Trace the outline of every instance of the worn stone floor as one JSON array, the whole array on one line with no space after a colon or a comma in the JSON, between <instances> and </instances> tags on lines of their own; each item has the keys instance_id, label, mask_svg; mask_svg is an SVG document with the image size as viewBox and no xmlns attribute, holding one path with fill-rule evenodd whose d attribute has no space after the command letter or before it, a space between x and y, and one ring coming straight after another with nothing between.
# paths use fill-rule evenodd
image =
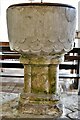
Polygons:
<instances>
[{"instance_id":1,"label":"worn stone floor","mask_svg":"<svg viewBox=\"0 0 80 120\"><path fill-rule=\"evenodd\" d=\"M60 94L60 99L62 103L63 114L62 115L58 120L80 120L80 96L76 93L78 93L77 89L76 91L66 91ZM13 78L14 79L10 78L0 78L0 105L3 103L5 103L9 101L13 100L17 97L18 97L21 92L23 89L23 79ZM6 72L6 71L7 70L3 71Z\"/></svg>"}]
</instances>

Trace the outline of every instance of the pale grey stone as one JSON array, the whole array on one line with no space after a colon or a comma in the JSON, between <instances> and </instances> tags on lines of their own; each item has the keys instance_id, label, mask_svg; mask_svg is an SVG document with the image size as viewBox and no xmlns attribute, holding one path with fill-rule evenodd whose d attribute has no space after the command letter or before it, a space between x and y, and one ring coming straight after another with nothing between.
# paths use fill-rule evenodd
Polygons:
<instances>
[{"instance_id":1,"label":"pale grey stone","mask_svg":"<svg viewBox=\"0 0 80 120\"><path fill-rule=\"evenodd\" d=\"M74 8L57 6L57 8L54 4L50 6L46 5L47 6L41 5L27 5L20 6L15 5L7 9L7 16L8 30L10 45L11 49L17 50L17 51L26 53L26 54L30 53L39 55L44 53L45 55L49 55L53 53L55 54L58 53L63 53L70 50L72 48L72 44L74 40L75 36L76 15L76 11Z\"/></svg>"},{"instance_id":2,"label":"pale grey stone","mask_svg":"<svg viewBox=\"0 0 80 120\"><path fill-rule=\"evenodd\" d=\"M78 95L74 94L69 95L71 94L64 94L63 96L62 94L61 100L64 105L64 107L69 108L73 111L75 111L76 108L77 110L78 106Z\"/></svg>"},{"instance_id":3,"label":"pale grey stone","mask_svg":"<svg viewBox=\"0 0 80 120\"><path fill-rule=\"evenodd\" d=\"M64 116L57 119L58 120L70 120L68 117Z\"/></svg>"},{"instance_id":4,"label":"pale grey stone","mask_svg":"<svg viewBox=\"0 0 80 120\"><path fill-rule=\"evenodd\" d=\"M0 92L0 104L2 104L12 100L16 98L17 97L19 97L19 94L9 93L4 92Z\"/></svg>"},{"instance_id":5,"label":"pale grey stone","mask_svg":"<svg viewBox=\"0 0 80 120\"><path fill-rule=\"evenodd\" d=\"M76 120L80 120L80 111L78 111L74 112L67 115L72 119Z\"/></svg>"}]
</instances>

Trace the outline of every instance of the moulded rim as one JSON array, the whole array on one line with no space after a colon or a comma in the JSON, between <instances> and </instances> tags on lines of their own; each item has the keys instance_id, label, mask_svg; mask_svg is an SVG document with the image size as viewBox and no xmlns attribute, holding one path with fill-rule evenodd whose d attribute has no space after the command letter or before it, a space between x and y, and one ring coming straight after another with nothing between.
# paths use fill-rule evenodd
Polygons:
<instances>
[{"instance_id":1,"label":"moulded rim","mask_svg":"<svg viewBox=\"0 0 80 120\"><path fill-rule=\"evenodd\" d=\"M22 3L10 5L8 8L19 6L52 6L63 7L67 7L75 9L76 8L72 6L67 4L57 3L45 3L41 2L43 3Z\"/></svg>"}]
</instances>

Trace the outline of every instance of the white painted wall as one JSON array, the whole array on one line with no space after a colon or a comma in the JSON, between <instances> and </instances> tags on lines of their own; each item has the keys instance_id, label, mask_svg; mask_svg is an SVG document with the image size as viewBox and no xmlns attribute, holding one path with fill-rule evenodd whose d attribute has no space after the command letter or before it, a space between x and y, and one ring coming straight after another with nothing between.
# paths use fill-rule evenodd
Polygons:
<instances>
[{"instance_id":1,"label":"white painted wall","mask_svg":"<svg viewBox=\"0 0 80 120\"><path fill-rule=\"evenodd\" d=\"M6 10L9 5L19 3L25 2L24 3L30 2L30 0L0 0L0 41L8 41L7 29L6 22ZM51 2L58 3L56 2L60 3L69 4L75 6L73 7L77 7L77 5L79 0L43 0L43 2ZM39 2L42 0L31 0L34 2Z\"/></svg>"}]
</instances>

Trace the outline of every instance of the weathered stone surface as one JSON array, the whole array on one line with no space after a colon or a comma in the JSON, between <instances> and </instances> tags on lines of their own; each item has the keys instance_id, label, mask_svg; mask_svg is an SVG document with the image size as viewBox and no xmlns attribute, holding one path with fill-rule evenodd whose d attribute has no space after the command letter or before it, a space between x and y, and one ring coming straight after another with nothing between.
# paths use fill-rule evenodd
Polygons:
<instances>
[{"instance_id":1,"label":"weathered stone surface","mask_svg":"<svg viewBox=\"0 0 80 120\"><path fill-rule=\"evenodd\" d=\"M80 111L78 111L68 114L69 117L74 120L80 120Z\"/></svg>"},{"instance_id":2,"label":"weathered stone surface","mask_svg":"<svg viewBox=\"0 0 80 120\"><path fill-rule=\"evenodd\" d=\"M53 57L45 56L47 57L43 56L39 56L31 55L27 55L23 54L22 56L21 54L20 61L22 64L29 64L40 65L44 65L55 64L53 65L61 63L63 61L62 54L60 58L59 55L57 58Z\"/></svg>"},{"instance_id":3,"label":"weathered stone surface","mask_svg":"<svg viewBox=\"0 0 80 120\"><path fill-rule=\"evenodd\" d=\"M29 65L24 65L24 92L31 93L31 66Z\"/></svg>"},{"instance_id":4,"label":"weathered stone surface","mask_svg":"<svg viewBox=\"0 0 80 120\"><path fill-rule=\"evenodd\" d=\"M46 57L46 59L43 57L28 57L28 59L26 55L25 58L23 55L20 59L21 63L25 64L24 65L24 92L29 93L36 93L55 94L56 92L57 87L56 89L57 84L58 80L57 82L58 75L57 71L58 69L58 65L56 64L58 64L60 60L59 59L61 58L57 59L50 59L49 57L49 61Z\"/></svg>"},{"instance_id":5,"label":"weathered stone surface","mask_svg":"<svg viewBox=\"0 0 80 120\"><path fill-rule=\"evenodd\" d=\"M72 111L76 111L78 107L78 99L79 97L78 96L74 94L70 95L71 94L67 94L63 95L62 99L61 99L64 105L65 108L66 106L66 108L71 110Z\"/></svg>"},{"instance_id":6,"label":"weathered stone surface","mask_svg":"<svg viewBox=\"0 0 80 120\"><path fill-rule=\"evenodd\" d=\"M9 36L10 44L11 49L17 50L17 51L26 53L27 54L47 55L52 55L56 56L60 54L70 50L72 47L72 43L74 40L75 34L75 30L76 10L72 7L66 5L62 6L61 4L58 4L56 8L56 5L53 3L50 4L46 3L34 3L28 4L29 3L22 5L14 5L8 8L7 10L7 14L8 32Z\"/></svg>"},{"instance_id":7,"label":"weathered stone surface","mask_svg":"<svg viewBox=\"0 0 80 120\"><path fill-rule=\"evenodd\" d=\"M0 111L0 117L3 116L5 116L5 118L10 118L8 119L13 118L17 118L15 119L20 118L20 119L23 118L27 118L25 119L31 118L31 119L35 118L33 119L37 118L35 119L40 118L44 118L46 120L46 118L50 120L50 118L52 118L51 120L53 120L53 117L54 116L46 115L38 115L28 114L24 113L24 114L19 112L17 109L18 105L19 98L17 94L12 94L10 93L13 97L13 99L15 95L16 95L17 98L16 99L9 101L9 96L7 96L8 102L7 103L5 102L6 96L8 94L9 94L8 92L6 95L6 93L1 93L3 97L4 95L4 100L1 102L0 103L5 103L3 104L2 105L2 111ZM80 116L80 111L78 110L74 111L76 112L71 112L70 107L68 108L70 109L66 109L64 105L64 111L61 117L58 117L60 118L56 120L71 120L72 117L72 120L79 120ZM67 107L68 103L72 105L73 107L74 102L73 101L73 97L76 101L76 97L80 97L79 96L75 94L73 95L66 96L66 98L65 98L67 102L66 108ZM79 103L75 102L75 106L79 105L77 104ZM60 98L63 100L63 97ZM71 99L71 104L70 102ZM1 99L1 95L0 97ZM75 95L75 99L74 97ZM43 98L45 98L44 96ZM0 106L1 108L1 104ZM66 102L65 103L66 105Z\"/></svg>"},{"instance_id":8,"label":"weathered stone surface","mask_svg":"<svg viewBox=\"0 0 80 120\"><path fill-rule=\"evenodd\" d=\"M59 63L59 59L57 59L49 58L49 61L47 57L46 59L43 57L33 57L21 56L20 60L24 65L24 91L21 93L19 103L19 111L23 113L30 114L48 115L56 117L62 114L62 109L61 111L59 107L56 106L59 104L59 98L56 94L57 78L57 69L58 65L57 64Z\"/></svg>"},{"instance_id":9,"label":"weathered stone surface","mask_svg":"<svg viewBox=\"0 0 80 120\"><path fill-rule=\"evenodd\" d=\"M72 120L68 118L69 117L64 116L57 119L58 120Z\"/></svg>"},{"instance_id":10,"label":"weathered stone surface","mask_svg":"<svg viewBox=\"0 0 80 120\"><path fill-rule=\"evenodd\" d=\"M38 93L44 91L45 93L49 93L49 87L48 74L48 66L43 66L37 65L39 66L34 65L33 64L31 68L32 70L32 79L31 84L32 84L31 88L32 86L32 92L34 92Z\"/></svg>"},{"instance_id":11,"label":"weathered stone surface","mask_svg":"<svg viewBox=\"0 0 80 120\"><path fill-rule=\"evenodd\" d=\"M20 96L19 103L17 111L21 114L29 114L46 115L53 116L53 118L60 116L62 114L62 110L60 109L58 105L59 103L59 99L57 98L56 91L57 87L58 73L57 71L58 65L61 59L60 58L63 53L70 50L72 48L72 44L74 40L75 34L75 27L76 13L75 8L72 7L67 5L48 3L25 3L27 4L22 4L14 5L10 6L7 10L7 16L8 32L10 43L10 47L15 50L21 53L22 57L20 59L21 63L25 64L24 65L24 89Z\"/></svg>"}]
</instances>

